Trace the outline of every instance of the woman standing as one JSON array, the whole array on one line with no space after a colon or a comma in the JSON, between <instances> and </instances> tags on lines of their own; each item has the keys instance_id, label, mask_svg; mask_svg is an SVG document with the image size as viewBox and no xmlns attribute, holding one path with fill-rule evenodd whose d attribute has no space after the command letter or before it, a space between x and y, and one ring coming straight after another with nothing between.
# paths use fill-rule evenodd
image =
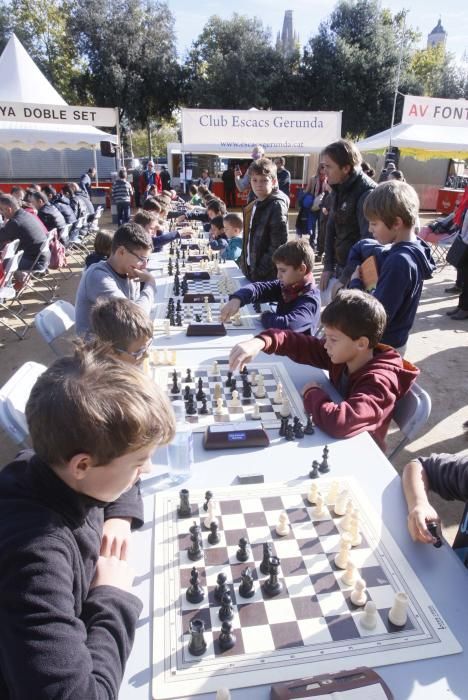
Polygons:
<instances>
[{"instance_id":1,"label":"woman standing","mask_svg":"<svg viewBox=\"0 0 468 700\"><path fill-rule=\"evenodd\" d=\"M326 192L327 177L324 166L320 164L316 174L310 181L307 187L299 196L298 200L300 204L300 208L296 223L296 232L299 237L303 235L308 235L310 240L310 245L315 249L316 226L320 215L321 204Z\"/></svg>"}]
</instances>

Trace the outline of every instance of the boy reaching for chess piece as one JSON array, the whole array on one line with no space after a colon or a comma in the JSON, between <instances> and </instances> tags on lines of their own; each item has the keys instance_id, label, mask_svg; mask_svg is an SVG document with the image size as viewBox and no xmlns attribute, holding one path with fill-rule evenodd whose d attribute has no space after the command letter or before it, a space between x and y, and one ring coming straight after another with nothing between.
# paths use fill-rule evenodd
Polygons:
<instances>
[{"instance_id":1,"label":"boy reaching for chess piece","mask_svg":"<svg viewBox=\"0 0 468 700\"><path fill-rule=\"evenodd\" d=\"M320 310L320 294L313 277L314 251L306 240L294 240L281 245L273 254L273 260L277 269L277 280L250 283L230 295L229 301L221 310L221 321L225 322L239 311L240 307L249 304L258 304L272 302L277 302L276 311L266 310L261 315L261 321L264 328L288 329L309 335L314 334L319 324Z\"/></svg>"},{"instance_id":2,"label":"boy reaching for chess piece","mask_svg":"<svg viewBox=\"0 0 468 700\"><path fill-rule=\"evenodd\" d=\"M253 360L259 352L284 355L301 364L308 364L328 371L333 385L344 398L340 403L333 402L326 390L316 382L309 382L301 389L306 413L312 415L315 424L330 435L337 438L346 438L368 430L381 449L385 450L385 438L396 402L407 392L420 372L416 367L403 359L393 348L379 344L386 324L385 310L377 299L361 291L347 290L341 292L324 310L322 315L325 337L321 339L288 330L271 329L232 348L229 361L231 369L241 368Z\"/></svg>"}]
</instances>

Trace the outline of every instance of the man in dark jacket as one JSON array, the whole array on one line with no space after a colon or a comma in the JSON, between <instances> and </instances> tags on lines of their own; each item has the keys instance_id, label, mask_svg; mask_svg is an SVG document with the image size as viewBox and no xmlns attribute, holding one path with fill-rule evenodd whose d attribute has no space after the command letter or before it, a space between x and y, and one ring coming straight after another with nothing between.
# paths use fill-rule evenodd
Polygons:
<instances>
[{"instance_id":1,"label":"man in dark jacket","mask_svg":"<svg viewBox=\"0 0 468 700\"><path fill-rule=\"evenodd\" d=\"M25 452L0 472L0 586L0 697L45 700L50 697L89 700L117 698L142 604L132 592L133 574L126 561L132 530L142 526L143 509L139 489L139 474L151 471L150 457L157 445L168 443L174 433L173 413L167 400L155 385L148 386L143 373L128 363L115 362L86 350L77 350L74 356L59 359L36 381L25 409L34 452Z\"/></svg>"},{"instance_id":2,"label":"man in dark jacket","mask_svg":"<svg viewBox=\"0 0 468 700\"><path fill-rule=\"evenodd\" d=\"M286 162L284 157L279 157L274 160L277 167L277 172L278 186L279 190L283 192L286 196L290 197L291 173L285 167Z\"/></svg>"},{"instance_id":3,"label":"man in dark jacket","mask_svg":"<svg viewBox=\"0 0 468 700\"><path fill-rule=\"evenodd\" d=\"M70 204L69 199L62 194L57 194L55 188L50 185L45 185L41 190L46 196L51 204L53 204L61 213L65 220L66 224L72 224L76 222L77 218Z\"/></svg>"},{"instance_id":4,"label":"man in dark jacket","mask_svg":"<svg viewBox=\"0 0 468 700\"><path fill-rule=\"evenodd\" d=\"M33 268L41 270L46 269L50 255L48 249L38 258L39 253L47 238L47 231L39 219L34 215L26 211L20 207L17 200L12 195L0 194L0 211L6 222L4 226L0 228L0 247L5 242L19 239L19 250L23 250L24 252L19 264L19 270L29 270Z\"/></svg>"},{"instance_id":5,"label":"man in dark jacket","mask_svg":"<svg viewBox=\"0 0 468 700\"><path fill-rule=\"evenodd\" d=\"M275 165L269 158L260 158L252 163L248 171L252 190L257 198L244 209L244 230L243 251L239 261L241 268L248 279L252 281L274 280L276 276L276 268L272 258L274 251L281 245L287 241L288 233L288 215L289 199L277 188L277 170Z\"/></svg>"},{"instance_id":6,"label":"man in dark jacket","mask_svg":"<svg viewBox=\"0 0 468 700\"><path fill-rule=\"evenodd\" d=\"M41 192L35 192L31 194L31 201L36 210L38 216L49 232L50 231L55 228L60 238L66 225L65 219L57 207L50 203L47 198L46 195Z\"/></svg>"},{"instance_id":7,"label":"man in dark jacket","mask_svg":"<svg viewBox=\"0 0 468 700\"><path fill-rule=\"evenodd\" d=\"M332 189L332 203L327 226L324 267L320 282L320 290L325 290L333 273L344 285L349 281L349 277L343 274L351 247L362 238L370 237L367 220L363 213L364 202L369 192L376 187L376 183L362 172L360 165L362 161L361 155L356 147L352 142L345 140L340 140L327 146L320 157L325 168L329 184Z\"/></svg>"}]
</instances>

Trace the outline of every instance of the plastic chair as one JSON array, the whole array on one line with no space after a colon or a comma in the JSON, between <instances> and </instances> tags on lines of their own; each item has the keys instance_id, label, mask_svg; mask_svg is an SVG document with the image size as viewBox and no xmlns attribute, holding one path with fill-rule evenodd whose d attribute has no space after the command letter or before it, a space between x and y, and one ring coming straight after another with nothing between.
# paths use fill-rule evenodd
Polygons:
<instances>
[{"instance_id":1,"label":"plastic chair","mask_svg":"<svg viewBox=\"0 0 468 700\"><path fill-rule=\"evenodd\" d=\"M9 325L4 319L0 317L0 323L16 335L21 340L24 338L29 328L27 322L22 318L21 314L25 308L17 298L18 293L14 285L14 276L18 269L20 261L23 255L23 251L21 250L15 253L12 258L9 259L6 264L4 281L0 287L0 309L23 325L25 329L21 332ZM18 313L12 312L11 305L15 300L19 304L19 309Z\"/></svg>"},{"instance_id":2,"label":"plastic chair","mask_svg":"<svg viewBox=\"0 0 468 700\"><path fill-rule=\"evenodd\" d=\"M0 424L3 429L16 444L28 446L28 441L29 433L25 413L25 407L32 389L37 379L46 369L45 365L30 361L21 366L0 390Z\"/></svg>"},{"instance_id":3,"label":"plastic chair","mask_svg":"<svg viewBox=\"0 0 468 700\"><path fill-rule=\"evenodd\" d=\"M58 300L52 304L36 314L34 321L36 327L39 333L49 345L54 353L58 356L62 356L62 352L56 347L55 341L64 335L75 323L75 307L70 303L63 300Z\"/></svg>"},{"instance_id":4,"label":"plastic chair","mask_svg":"<svg viewBox=\"0 0 468 700\"><path fill-rule=\"evenodd\" d=\"M426 423L430 415L432 405L430 395L415 382L409 390L396 404L393 415L393 420L398 426L403 437L387 458L391 460L412 440L419 434Z\"/></svg>"}]
</instances>

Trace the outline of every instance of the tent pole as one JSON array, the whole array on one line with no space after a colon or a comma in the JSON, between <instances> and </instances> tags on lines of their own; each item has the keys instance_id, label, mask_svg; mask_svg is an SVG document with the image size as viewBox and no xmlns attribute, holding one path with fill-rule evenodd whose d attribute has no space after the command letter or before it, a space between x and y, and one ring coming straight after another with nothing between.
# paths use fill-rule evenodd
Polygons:
<instances>
[{"instance_id":1,"label":"tent pole","mask_svg":"<svg viewBox=\"0 0 468 700\"><path fill-rule=\"evenodd\" d=\"M404 44L405 34L406 18L405 14L403 24L399 57L397 73L395 89L393 105L391 123L390 133L389 138L389 151L392 146L392 140L397 100L401 71Z\"/></svg>"},{"instance_id":2,"label":"tent pole","mask_svg":"<svg viewBox=\"0 0 468 700\"><path fill-rule=\"evenodd\" d=\"M186 190L186 180L185 176L186 174L185 157L185 153L182 149L181 157L182 165L181 171L182 169L182 190L185 194Z\"/></svg>"},{"instance_id":3,"label":"tent pole","mask_svg":"<svg viewBox=\"0 0 468 700\"><path fill-rule=\"evenodd\" d=\"M93 161L95 172L95 185L98 186L98 176L97 161L96 146L94 146L93 149Z\"/></svg>"}]
</instances>

